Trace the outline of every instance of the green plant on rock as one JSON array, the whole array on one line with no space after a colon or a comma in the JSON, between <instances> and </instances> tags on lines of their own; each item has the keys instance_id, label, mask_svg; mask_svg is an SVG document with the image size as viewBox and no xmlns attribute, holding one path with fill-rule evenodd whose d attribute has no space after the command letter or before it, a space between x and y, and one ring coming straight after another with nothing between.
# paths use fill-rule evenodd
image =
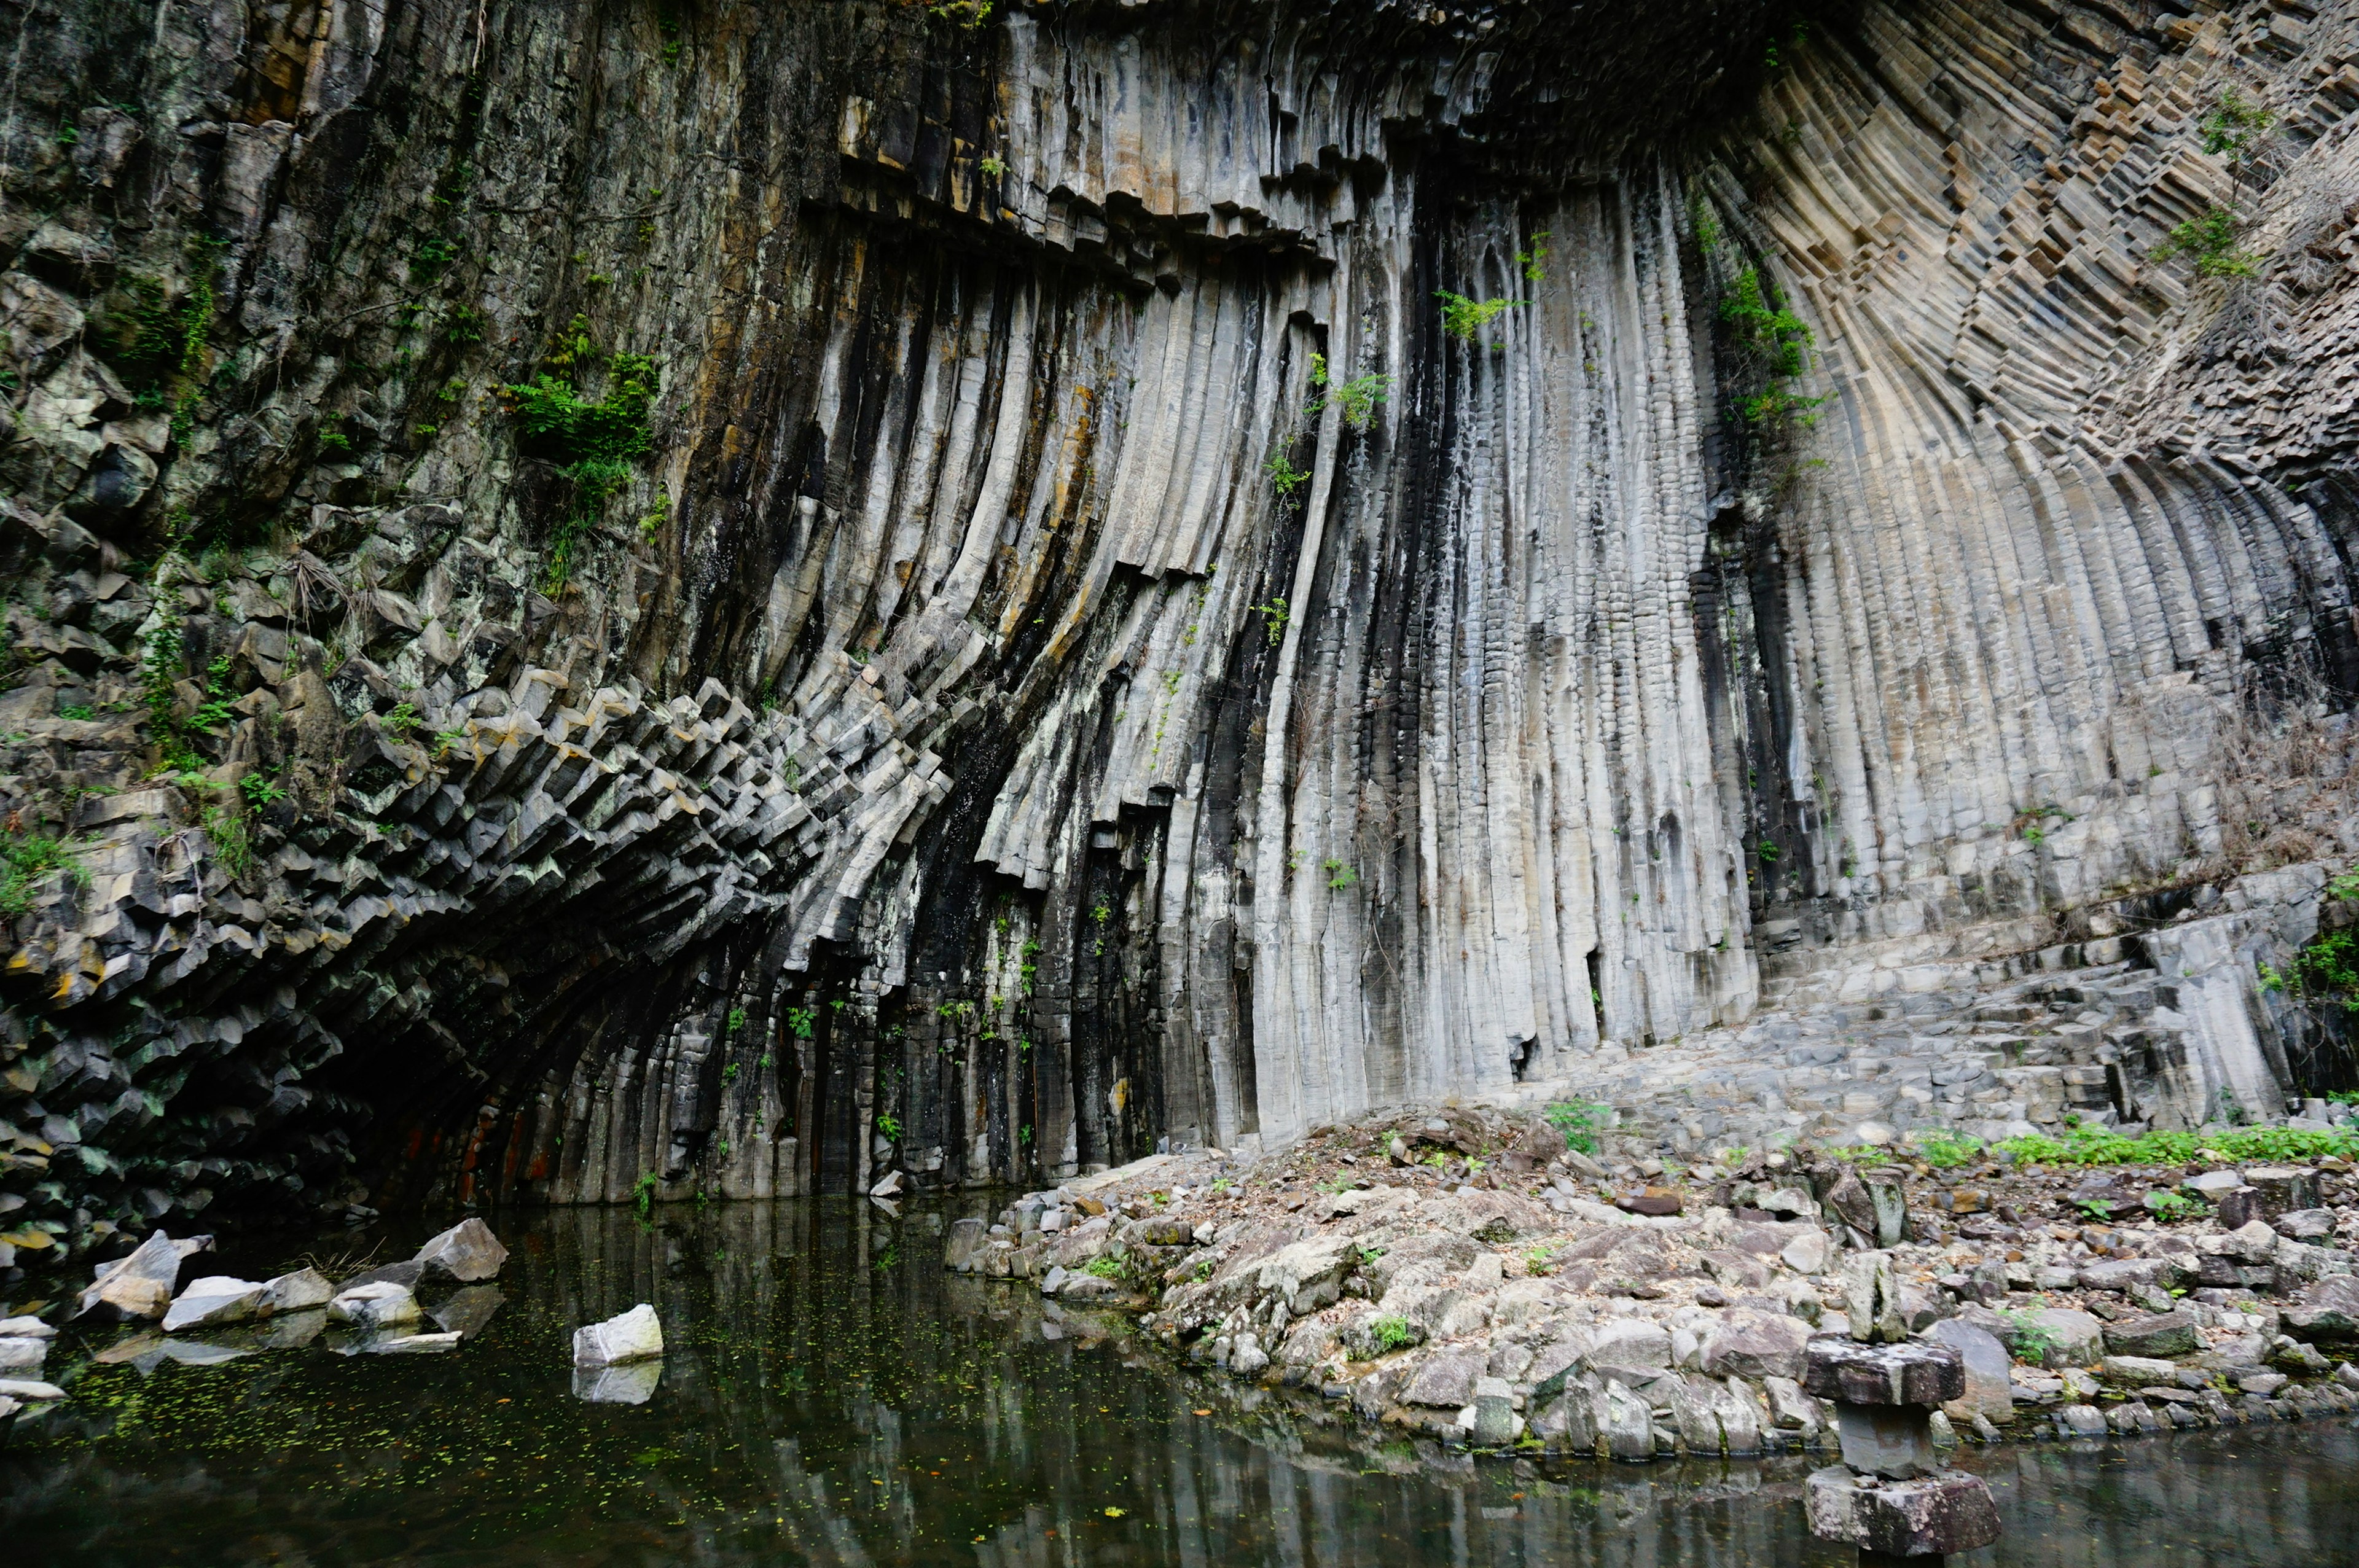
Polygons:
<instances>
[{"instance_id":1,"label":"green plant on rock","mask_svg":"<svg viewBox=\"0 0 2359 1568\"><path fill-rule=\"evenodd\" d=\"M2297 954L2290 969L2291 977L2305 999L2342 1008L2348 1011L2359 1011L2359 921L2350 921L2332 929L2321 928L2316 936ZM2337 904L2359 904L2359 871L2351 871L2331 880L2324 891L2324 899Z\"/></svg>"},{"instance_id":2,"label":"green plant on rock","mask_svg":"<svg viewBox=\"0 0 2359 1568\"><path fill-rule=\"evenodd\" d=\"M1379 1354L1408 1348L1417 1341L1414 1332L1407 1318L1397 1315L1386 1315L1374 1320L1369 1326L1370 1339Z\"/></svg>"},{"instance_id":3,"label":"green plant on rock","mask_svg":"<svg viewBox=\"0 0 2359 1568\"><path fill-rule=\"evenodd\" d=\"M1387 398L1395 378L1371 373L1340 382L1332 378L1324 355L1314 351L1310 357L1310 382L1320 392L1305 407L1306 416L1315 416L1332 405L1339 410L1346 423L1355 429L1364 429L1372 420L1375 407Z\"/></svg>"},{"instance_id":4,"label":"green plant on rock","mask_svg":"<svg viewBox=\"0 0 2359 1568\"><path fill-rule=\"evenodd\" d=\"M812 1037L817 1013L816 1008L789 1008L783 1010L783 1016L790 1033L796 1038L808 1039Z\"/></svg>"},{"instance_id":5,"label":"green plant on rock","mask_svg":"<svg viewBox=\"0 0 2359 1568\"><path fill-rule=\"evenodd\" d=\"M52 871L63 871L74 887L87 886L89 877L77 853L65 840L45 835L12 833L0 841L0 915L22 914L31 908L33 887Z\"/></svg>"},{"instance_id":6,"label":"green plant on rock","mask_svg":"<svg viewBox=\"0 0 2359 1568\"><path fill-rule=\"evenodd\" d=\"M645 1170L635 1181L632 1191L632 1201L641 1217L646 1218L651 1215L660 1179L657 1173Z\"/></svg>"},{"instance_id":7,"label":"green plant on rock","mask_svg":"<svg viewBox=\"0 0 2359 1568\"><path fill-rule=\"evenodd\" d=\"M928 7L929 15L967 31L979 29L989 22L995 8L995 0L934 0Z\"/></svg>"},{"instance_id":8,"label":"green plant on rock","mask_svg":"<svg viewBox=\"0 0 2359 1568\"><path fill-rule=\"evenodd\" d=\"M1268 603L1248 607L1255 612L1261 614L1265 620L1268 644L1274 647L1282 642L1286 627L1290 618L1286 599L1274 595Z\"/></svg>"},{"instance_id":9,"label":"green plant on rock","mask_svg":"<svg viewBox=\"0 0 2359 1568\"><path fill-rule=\"evenodd\" d=\"M2032 1310L2005 1310L2000 1314L2007 1320L2008 1330L2006 1336L2009 1347L2018 1359L2037 1364L2042 1363L2058 1344L2053 1334L2037 1320Z\"/></svg>"},{"instance_id":10,"label":"green plant on rock","mask_svg":"<svg viewBox=\"0 0 2359 1568\"><path fill-rule=\"evenodd\" d=\"M1125 1278L1125 1271L1122 1260L1107 1253L1091 1260L1081 1271L1096 1278L1119 1281Z\"/></svg>"},{"instance_id":11,"label":"green plant on rock","mask_svg":"<svg viewBox=\"0 0 2359 1568\"><path fill-rule=\"evenodd\" d=\"M2263 132L2275 124L2275 115L2261 106L2246 103L2234 87L2224 90L2212 111L2199 123L2200 142L2207 155L2226 157L2233 167L2242 163Z\"/></svg>"},{"instance_id":12,"label":"green plant on rock","mask_svg":"<svg viewBox=\"0 0 2359 1568\"><path fill-rule=\"evenodd\" d=\"M241 804L234 795L230 801L206 807L201 823L217 860L235 877L244 878L251 869L253 861L251 826Z\"/></svg>"},{"instance_id":13,"label":"green plant on rock","mask_svg":"<svg viewBox=\"0 0 2359 1568\"><path fill-rule=\"evenodd\" d=\"M530 383L502 387L526 446L556 461L574 487L574 507L559 526L551 548L547 582L552 592L570 579L574 551L582 535L596 523L607 503L630 482L636 460L651 449L650 411L659 379L658 363L649 355L599 351L584 318L577 317L547 358L565 374L542 371ZM582 388L580 377L603 370L603 388L594 400Z\"/></svg>"},{"instance_id":14,"label":"green plant on rock","mask_svg":"<svg viewBox=\"0 0 2359 1568\"><path fill-rule=\"evenodd\" d=\"M1311 477L1310 470L1294 468L1286 448L1280 447L1273 449L1265 469L1279 499L1284 501Z\"/></svg>"},{"instance_id":15,"label":"green plant on rock","mask_svg":"<svg viewBox=\"0 0 2359 1568\"><path fill-rule=\"evenodd\" d=\"M985 175L994 178L1003 178L1006 171L1006 165L1003 160L995 157L985 157L978 161L978 168Z\"/></svg>"},{"instance_id":16,"label":"green plant on rock","mask_svg":"<svg viewBox=\"0 0 2359 1568\"><path fill-rule=\"evenodd\" d=\"M2221 279L2251 277L2258 272L2259 258L2236 246L2245 224L2234 212L2216 207L2200 217L2176 225L2149 254L2152 261L2161 263L2181 254L2191 255L2198 276Z\"/></svg>"},{"instance_id":17,"label":"green plant on rock","mask_svg":"<svg viewBox=\"0 0 2359 1568\"><path fill-rule=\"evenodd\" d=\"M1435 290L1435 297L1442 302L1442 325L1447 333L1471 342L1479 341L1484 329L1508 310L1522 307L1526 301L1504 297L1481 302L1451 290Z\"/></svg>"},{"instance_id":18,"label":"green plant on rock","mask_svg":"<svg viewBox=\"0 0 2359 1568\"><path fill-rule=\"evenodd\" d=\"M1341 860L1331 859L1323 861L1323 868L1330 873L1328 886L1332 890L1343 890L1356 885L1360 880L1354 869Z\"/></svg>"},{"instance_id":19,"label":"green plant on rock","mask_svg":"<svg viewBox=\"0 0 2359 1568\"><path fill-rule=\"evenodd\" d=\"M2171 1190L2160 1190L2148 1195L2144 1205L2157 1219L2169 1224L2191 1217L2205 1210L2206 1206L2190 1195Z\"/></svg>"},{"instance_id":20,"label":"green plant on rock","mask_svg":"<svg viewBox=\"0 0 2359 1568\"><path fill-rule=\"evenodd\" d=\"M287 797L287 792L266 773L250 771L239 779L238 786L249 808L258 810L277 803Z\"/></svg>"},{"instance_id":21,"label":"green plant on rock","mask_svg":"<svg viewBox=\"0 0 2359 1568\"><path fill-rule=\"evenodd\" d=\"M1758 268L1747 266L1736 274L1722 298L1718 313L1738 350L1767 382L1760 391L1737 398L1739 412L1746 422L1758 427L1794 422L1808 427L1827 398L1807 396L1792 392L1790 384L1810 373L1815 341L1811 328L1787 305L1773 285L1765 281Z\"/></svg>"},{"instance_id":22,"label":"green plant on rock","mask_svg":"<svg viewBox=\"0 0 2359 1568\"><path fill-rule=\"evenodd\" d=\"M901 1134L901 1124L897 1118L889 1114L876 1116L875 1123L876 1130L890 1142L897 1143Z\"/></svg>"},{"instance_id":23,"label":"green plant on rock","mask_svg":"<svg viewBox=\"0 0 2359 1568\"><path fill-rule=\"evenodd\" d=\"M1517 254L1516 261L1527 282L1538 283L1545 280L1549 247L1550 232L1541 230L1532 236L1529 248Z\"/></svg>"},{"instance_id":24,"label":"green plant on rock","mask_svg":"<svg viewBox=\"0 0 2359 1568\"><path fill-rule=\"evenodd\" d=\"M1609 1123L1612 1111L1610 1106L1603 1102L1572 1100L1551 1103L1544 1112L1544 1118L1564 1136L1568 1147L1584 1154L1595 1154L1599 1146L1599 1135Z\"/></svg>"},{"instance_id":25,"label":"green plant on rock","mask_svg":"<svg viewBox=\"0 0 2359 1568\"><path fill-rule=\"evenodd\" d=\"M1981 1155L1984 1147L1980 1140L1968 1136L1935 1131L1923 1134L1917 1139L1917 1149L1920 1159L1932 1169L1948 1169L1966 1164Z\"/></svg>"}]
</instances>

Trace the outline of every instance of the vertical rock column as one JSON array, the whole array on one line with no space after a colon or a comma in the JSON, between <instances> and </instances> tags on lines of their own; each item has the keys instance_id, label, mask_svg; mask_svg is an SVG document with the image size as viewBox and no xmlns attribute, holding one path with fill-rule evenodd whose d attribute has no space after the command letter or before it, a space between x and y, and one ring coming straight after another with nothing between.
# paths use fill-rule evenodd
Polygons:
<instances>
[{"instance_id":1,"label":"vertical rock column","mask_svg":"<svg viewBox=\"0 0 2359 1568\"><path fill-rule=\"evenodd\" d=\"M1950 1552L1971 1550L1996 1540L2000 1527L1989 1487L1980 1477L1939 1465L1931 1441L1930 1416L1936 1407L1964 1393L1963 1360L1953 1348L1924 1343L1869 1343L1830 1334L1810 1341L1805 1385L1807 1391L1833 1402L1843 1463L1813 1473L1807 1485L1806 1509L1810 1530L1821 1538L1856 1545L1862 1564L1937 1564Z\"/></svg>"}]
</instances>

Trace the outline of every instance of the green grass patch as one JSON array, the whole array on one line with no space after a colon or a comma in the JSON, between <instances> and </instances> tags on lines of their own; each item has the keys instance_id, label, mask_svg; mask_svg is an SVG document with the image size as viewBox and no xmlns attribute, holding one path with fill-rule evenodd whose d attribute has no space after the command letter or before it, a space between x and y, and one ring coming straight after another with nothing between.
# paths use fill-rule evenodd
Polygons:
<instances>
[{"instance_id":1,"label":"green grass patch","mask_svg":"<svg viewBox=\"0 0 2359 1568\"><path fill-rule=\"evenodd\" d=\"M2075 1166L2181 1164L2209 1154L2224 1162L2312 1160L2330 1155L2350 1158L2359 1154L2359 1134L2343 1129L2308 1130L2276 1128L2241 1128L2211 1132L2156 1131L2132 1136L2101 1129L2082 1127L2067 1130L2060 1139L2040 1134L2002 1140L1995 1147L2012 1155L2017 1162Z\"/></svg>"}]
</instances>

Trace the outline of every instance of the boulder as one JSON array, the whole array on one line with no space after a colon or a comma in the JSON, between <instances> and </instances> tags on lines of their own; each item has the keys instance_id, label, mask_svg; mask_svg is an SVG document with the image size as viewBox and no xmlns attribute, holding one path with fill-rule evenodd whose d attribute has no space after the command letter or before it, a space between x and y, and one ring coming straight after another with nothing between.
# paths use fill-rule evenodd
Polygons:
<instances>
[{"instance_id":1,"label":"boulder","mask_svg":"<svg viewBox=\"0 0 2359 1568\"><path fill-rule=\"evenodd\" d=\"M1932 1407L1961 1397L1964 1391L1962 1362L1958 1352L1945 1346L1924 1341L1899 1343L1862 1343L1842 1335L1828 1334L1813 1337L1808 1345L1808 1366L1802 1384L1807 1392L1842 1404Z\"/></svg>"},{"instance_id":2,"label":"boulder","mask_svg":"<svg viewBox=\"0 0 2359 1568\"><path fill-rule=\"evenodd\" d=\"M1473 1401L1476 1382L1485 1375L1486 1357L1476 1350L1444 1350L1430 1357L1418 1369L1400 1396L1403 1403L1459 1410Z\"/></svg>"},{"instance_id":3,"label":"boulder","mask_svg":"<svg viewBox=\"0 0 2359 1568\"><path fill-rule=\"evenodd\" d=\"M66 1397L65 1390L55 1385L39 1379L0 1378L0 1399L34 1402L60 1400Z\"/></svg>"},{"instance_id":4,"label":"boulder","mask_svg":"<svg viewBox=\"0 0 2359 1568\"><path fill-rule=\"evenodd\" d=\"M2106 1259L2082 1266L2075 1274L2075 1281L2082 1291L2127 1292L2136 1285L2166 1291L2193 1284L2194 1271L2173 1259L2166 1258Z\"/></svg>"},{"instance_id":5,"label":"boulder","mask_svg":"<svg viewBox=\"0 0 2359 1568\"><path fill-rule=\"evenodd\" d=\"M1826 1426L1825 1410L1816 1398L1804 1392L1797 1379L1772 1376L1762 1380L1774 1424L1777 1429L1800 1433L1806 1442L1813 1439Z\"/></svg>"},{"instance_id":6,"label":"boulder","mask_svg":"<svg viewBox=\"0 0 2359 1568\"><path fill-rule=\"evenodd\" d=\"M2241 1172L2229 1169L2206 1172L2185 1179L2180 1184L2182 1190L2206 1203L2216 1205L2226 1194L2245 1184Z\"/></svg>"},{"instance_id":7,"label":"boulder","mask_svg":"<svg viewBox=\"0 0 2359 1568\"><path fill-rule=\"evenodd\" d=\"M2087 1367L2095 1363L2102 1354L2103 1337L2102 1324L2092 1314L2070 1308L2046 1308L2010 1316L2008 1343L2020 1358L2051 1368Z\"/></svg>"},{"instance_id":8,"label":"boulder","mask_svg":"<svg viewBox=\"0 0 2359 1568\"><path fill-rule=\"evenodd\" d=\"M1824 1231L1814 1226L1807 1227L1781 1249L1779 1256L1786 1266L1801 1274L1813 1275L1823 1272L1830 1260L1831 1244Z\"/></svg>"},{"instance_id":9,"label":"boulder","mask_svg":"<svg viewBox=\"0 0 2359 1568\"><path fill-rule=\"evenodd\" d=\"M869 1190L871 1198L886 1199L901 1196L904 1192L904 1174L897 1169L886 1173ZM1044 1216L1043 1230L1062 1229L1064 1213L1060 1210L1052 1210ZM1055 1224L1046 1223L1052 1218Z\"/></svg>"},{"instance_id":10,"label":"boulder","mask_svg":"<svg viewBox=\"0 0 2359 1568\"><path fill-rule=\"evenodd\" d=\"M2286 1165L2247 1166L2243 1173L2245 1185L2258 1192L2257 1217L2271 1221L2294 1211L2318 1207L2317 1174L2310 1168Z\"/></svg>"},{"instance_id":11,"label":"boulder","mask_svg":"<svg viewBox=\"0 0 2359 1568\"><path fill-rule=\"evenodd\" d=\"M1713 1377L1739 1376L1757 1379L1773 1376L1799 1379L1806 1369L1810 1326L1793 1316L1762 1315L1730 1316L1712 1331L1703 1341L1700 1367Z\"/></svg>"},{"instance_id":12,"label":"boulder","mask_svg":"<svg viewBox=\"0 0 2359 1568\"><path fill-rule=\"evenodd\" d=\"M1359 1248L1351 1238L1324 1235L1284 1247L1259 1264L1255 1272L1256 1295L1280 1297L1292 1316L1305 1316L1338 1300L1343 1277L1359 1260Z\"/></svg>"},{"instance_id":13,"label":"boulder","mask_svg":"<svg viewBox=\"0 0 2359 1568\"><path fill-rule=\"evenodd\" d=\"M2333 1211L2323 1208L2307 1208L2289 1211L2268 1222L2278 1234L2297 1241L2323 1244L2334 1235L2335 1217Z\"/></svg>"},{"instance_id":14,"label":"boulder","mask_svg":"<svg viewBox=\"0 0 2359 1568\"><path fill-rule=\"evenodd\" d=\"M380 1281L346 1288L331 1300L326 1310L331 1320L364 1329L385 1329L417 1321L421 1313L414 1294L405 1286L391 1281Z\"/></svg>"},{"instance_id":15,"label":"boulder","mask_svg":"<svg viewBox=\"0 0 2359 1568\"><path fill-rule=\"evenodd\" d=\"M658 1357L664 1354L664 1342L659 1322L651 1304L641 1303L616 1317L576 1330L573 1339L573 1365L578 1368L598 1368Z\"/></svg>"},{"instance_id":16,"label":"boulder","mask_svg":"<svg viewBox=\"0 0 2359 1568\"><path fill-rule=\"evenodd\" d=\"M48 1346L47 1339L29 1336L0 1336L0 1375L13 1376L38 1372L43 1365Z\"/></svg>"},{"instance_id":17,"label":"boulder","mask_svg":"<svg viewBox=\"0 0 2359 1568\"><path fill-rule=\"evenodd\" d=\"M2284 1311L2280 1319L2286 1334L2310 1342L2341 1343L2359 1340L2359 1279L2340 1274L2304 1284L2296 1304Z\"/></svg>"},{"instance_id":18,"label":"boulder","mask_svg":"<svg viewBox=\"0 0 2359 1568\"><path fill-rule=\"evenodd\" d=\"M1646 1400L1614 1380L1603 1382L1593 1403L1593 1423L1599 1433L1599 1446L1608 1457L1618 1460L1640 1461L1652 1459L1655 1450L1652 1412Z\"/></svg>"},{"instance_id":19,"label":"boulder","mask_svg":"<svg viewBox=\"0 0 2359 1568\"><path fill-rule=\"evenodd\" d=\"M2176 1364L2168 1360L2140 1356L2107 1355L2099 1363L2098 1375L2101 1381L2116 1387L2136 1388L2174 1385L2178 1370Z\"/></svg>"},{"instance_id":20,"label":"boulder","mask_svg":"<svg viewBox=\"0 0 2359 1568\"><path fill-rule=\"evenodd\" d=\"M1844 1465L1857 1474L1875 1476L1887 1480L1914 1480L1934 1474L1938 1465L1925 1412L1914 1407L1840 1402L1835 1405L1837 1433Z\"/></svg>"},{"instance_id":21,"label":"boulder","mask_svg":"<svg viewBox=\"0 0 2359 1568\"><path fill-rule=\"evenodd\" d=\"M2277 1233L2264 1221L2253 1219L2238 1227L2228 1227L2223 1236L2203 1238L2222 1255L2234 1258L2248 1264L2259 1265L2268 1263L2276 1252L2278 1239Z\"/></svg>"},{"instance_id":22,"label":"boulder","mask_svg":"<svg viewBox=\"0 0 2359 1568\"><path fill-rule=\"evenodd\" d=\"M314 1269L307 1267L275 1278L266 1282L258 1307L258 1315L267 1316L325 1307L337 1292L334 1286Z\"/></svg>"},{"instance_id":23,"label":"boulder","mask_svg":"<svg viewBox=\"0 0 2359 1568\"><path fill-rule=\"evenodd\" d=\"M101 1268L92 1285L81 1293L75 1315L79 1316L104 1304L128 1318L157 1318L162 1316L169 1306L184 1254L179 1245L161 1230L153 1233L125 1259Z\"/></svg>"},{"instance_id":24,"label":"boulder","mask_svg":"<svg viewBox=\"0 0 2359 1568\"><path fill-rule=\"evenodd\" d=\"M365 1285L386 1283L397 1285L406 1290L413 1290L425 1277L426 1264L414 1259L369 1269L344 1280L338 1287L340 1292L352 1291Z\"/></svg>"},{"instance_id":25,"label":"boulder","mask_svg":"<svg viewBox=\"0 0 2359 1568\"><path fill-rule=\"evenodd\" d=\"M1963 1367L1964 1390L1942 1407L1953 1422L1969 1423L1978 1415L1996 1424L2013 1420L2011 1358L2004 1344L1986 1329L1958 1317L1937 1322L1925 1331L1925 1338L1958 1352Z\"/></svg>"},{"instance_id":26,"label":"boulder","mask_svg":"<svg viewBox=\"0 0 2359 1568\"><path fill-rule=\"evenodd\" d=\"M266 1288L263 1283L225 1276L197 1279L170 1303L161 1325L168 1334L199 1327L224 1325L245 1322L258 1315Z\"/></svg>"},{"instance_id":27,"label":"boulder","mask_svg":"<svg viewBox=\"0 0 2359 1568\"><path fill-rule=\"evenodd\" d=\"M1475 1444L1486 1447L1503 1446L1516 1439L1520 1422L1515 1412L1512 1388L1505 1379L1486 1377L1477 1379L1471 1397L1473 1414L1472 1439Z\"/></svg>"},{"instance_id":28,"label":"boulder","mask_svg":"<svg viewBox=\"0 0 2359 1568\"><path fill-rule=\"evenodd\" d=\"M1591 1367L1602 1373L1653 1377L1670 1366L1672 1346L1669 1333L1657 1324L1636 1318L1615 1318L1600 1325L1594 1332L1587 1360Z\"/></svg>"},{"instance_id":29,"label":"boulder","mask_svg":"<svg viewBox=\"0 0 2359 1568\"><path fill-rule=\"evenodd\" d=\"M2111 1356L2160 1358L2193 1355L2201 1346L2200 1326L2193 1315L2182 1310L2165 1314L2126 1317L2106 1325L2102 1331L2104 1347Z\"/></svg>"},{"instance_id":30,"label":"boulder","mask_svg":"<svg viewBox=\"0 0 2359 1568\"><path fill-rule=\"evenodd\" d=\"M943 1258L945 1268L961 1272L969 1271L987 1239L987 1223L978 1217L958 1219L951 1225L945 1240Z\"/></svg>"},{"instance_id":31,"label":"boulder","mask_svg":"<svg viewBox=\"0 0 2359 1568\"><path fill-rule=\"evenodd\" d=\"M18 1315L0 1320L0 1336L46 1339L55 1337L58 1330L37 1316Z\"/></svg>"},{"instance_id":32,"label":"boulder","mask_svg":"<svg viewBox=\"0 0 2359 1568\"><path fill-rule=\"evenodd\" d=\"M465 1283L477 1283L497 1276L509 1253L480 1218L471 1217L427 1241L411 1260L422 1265L425 1274Z\"/></svg>"}]
</instances>

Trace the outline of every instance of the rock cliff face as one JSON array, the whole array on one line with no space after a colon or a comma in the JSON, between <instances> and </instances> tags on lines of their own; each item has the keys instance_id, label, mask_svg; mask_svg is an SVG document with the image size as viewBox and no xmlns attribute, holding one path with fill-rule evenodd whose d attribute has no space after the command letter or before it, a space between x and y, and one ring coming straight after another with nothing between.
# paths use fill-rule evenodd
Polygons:
<instances>
[{"instance_id":1,"label":"rock cliff face","mask_svg":"<svg viewBox=\"0 0 2359 1568\"><path fill-rule=\"evenodd\" d=\"M1598 1052L1698 1034L1892 954L1967 958L2109 933L2125 897L2348 851L2340 713L2359 676L2350 568L2359 521L2359 22L2349 5L1956 0L1953 4L496 4L483 0L41 1L2 8L9 604L6 1123L14 1246L86 1245L219 1197L620 1200L643 1185L748 1196L864 1184L888 1165L926 1183L1032 1179L1186 1142L1277 1140L1368 1104L1586 1082Z\"/></svg>"}]
</instances>

